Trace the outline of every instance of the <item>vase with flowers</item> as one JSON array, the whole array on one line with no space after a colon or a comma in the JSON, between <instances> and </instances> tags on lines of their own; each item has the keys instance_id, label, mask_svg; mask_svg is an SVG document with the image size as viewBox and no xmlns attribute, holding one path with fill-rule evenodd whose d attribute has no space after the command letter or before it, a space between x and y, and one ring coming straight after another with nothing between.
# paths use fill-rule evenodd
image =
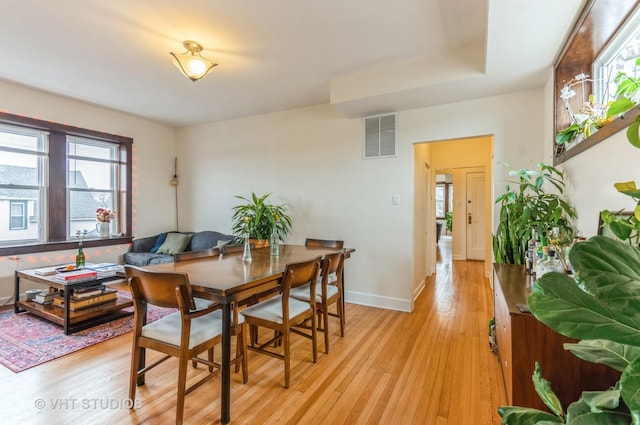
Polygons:
<instances>
[{"instance_id":1,"label":"vase with flowers","mask_svg":"<svg viewBox=\"0 0 640 425\"><path fill-rule=\"evenodd\" d=\"M100 238L109 238L110 234L110 224L111 220L115 217L115 212L109 209L101 208L101 207L96 210L97 225L96 223L96 232L99 234Z\"/></svg>"}]
</instances>

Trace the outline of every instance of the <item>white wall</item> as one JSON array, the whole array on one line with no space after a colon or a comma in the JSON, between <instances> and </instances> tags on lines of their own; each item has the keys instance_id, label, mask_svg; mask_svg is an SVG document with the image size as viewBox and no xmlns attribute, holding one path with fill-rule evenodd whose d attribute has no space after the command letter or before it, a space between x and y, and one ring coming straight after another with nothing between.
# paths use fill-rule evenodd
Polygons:
<instances>
[{"instance_id":1,"label":"white wall","mask_svg":"<svg viewBox=\"0 0 640 425\"><path fill-rule=\"evenodd\" d=\"M133 220L133 234L138 237L145 236L175 228L175 223L173 190L169 185L169 181L173 174L173 159L175 155L175 129L131 115L115 111L36 90L0 81L0 110L10 113L130 137L134 138L133 151ZM75 250L22 255L19 261L8 259L11 257L0 257L0 302L13 295L13 278L15 267L28 268L74 261ZM85 249L87 261L115 261L127 249L126 245ZM23 286L21 292L30 287Z\"/></svg>"},{"instance_id":2,"label":"white wall","mask_svg":"<svg viewBox=\"0 0 640 425\"><path fill-rule=\"evenodd\" d=\"M423 276L424 263L414 261L416 211L414 207L414 143L491 135L494 141L494 193L503 191L507 169L495 165L505 161L516 167L533 167L543 156L544 91L540 89L452 104L400 112L398 122L398 154L397 158L362 160L362 120L344 118L328 105L322 105L187 128L177 130L177 147L173 129L136 117L22 87L0 82L0 110L133 137L134 141L134 236L142 237L175 227L173 189L168 183L172 175L175 150L179 159L180 230L211 229L230 233L231 207L237 203L233 195L272 192L273 202L285 202L290 205L295 227L287 242L300 244L308 237L344 239L347 246L357 248L346 269L347 301L410 311L412 297ZM18 266L22 268L71 261L75 251L25 255ZM11 295L15 262L3 256L0 260L0 297ZM115 259L126 247L99 251L105 261ZM392 206L391 199L394 194L400 195L400 205ZM88 260L99 252L87 250Z\"/></svg>"},{"instance_id":3,"label":"white wall","mask_svg":"<svg viewBox=\"0 0 640 425\"><path fill-rule=\"evenodd\" d=\"M340 238L357 250L346 268L347 300L410 311L412 294L422 278L414 263L414 230L421 228L415 225L413 143L491 135L494 141L494 163L506 162L516 167L532 167L543 159L543 144L544 90L538 89L484 99L400 112L398 120L398 158L362 160L362 125L360 119L347 119L338 114L328 104L186 128L178 132L178 154L180 161L189 165L189 170L181 177L181 222L192 228L212 228L222 231L230 230L231 207L237 202L232 195L273 192L274 199L290 204L294 227L289 243L302 243L305 237ZM504 190L507 168L494 166L493 194ZM392 194L400 194L400 205L392 206Z\"/></svg>"}]
</instances>

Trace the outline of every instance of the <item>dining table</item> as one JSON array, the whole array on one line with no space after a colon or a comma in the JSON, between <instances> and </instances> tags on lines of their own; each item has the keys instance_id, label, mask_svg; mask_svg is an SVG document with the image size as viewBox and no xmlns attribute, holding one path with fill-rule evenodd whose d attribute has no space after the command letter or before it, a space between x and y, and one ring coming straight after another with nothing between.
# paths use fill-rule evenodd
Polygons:
<instances>
[{"instance_id":1,"label":"dining table","mask_svg":"<svg viewBox=\"0 0 640 425\"><path fill-rule=\"evenodd\" d=\"M334 248L318 247L309 247L302 245L289 245L281 244L278 250L278 255L272 255L269 247L251 249L251 261L242 261L243 253L239 252L183 261L145 266L150 270L187 273L195 296L209 299L221 303L223 312L221 366L221 424L228 424L231 419L230 409L231 401L231 346L232 306L246 301L260 294L276 291L280 284L286 264L312 260L338 250ZM345 259L350 256L354 249L345 249Z\"/></svg>"}]
</instances>

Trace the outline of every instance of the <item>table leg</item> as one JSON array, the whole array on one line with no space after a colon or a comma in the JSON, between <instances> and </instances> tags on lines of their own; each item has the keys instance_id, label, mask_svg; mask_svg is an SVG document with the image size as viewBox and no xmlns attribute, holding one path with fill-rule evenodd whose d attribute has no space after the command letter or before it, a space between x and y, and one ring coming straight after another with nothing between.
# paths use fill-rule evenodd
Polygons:
<instances>
[{"instance_id":1,"label":"table leg","mask_svg":"<svg viewBox=\"0 0 640 425\"><path fill-rule=\"evenodd\" d=\"M221 423L227 425L230 421L230 389L231 379L230 375L231 371L231 304L226 301L223 305L222 341L221 381Z\"/></svg>"},{"instance_id":2,"label":"table leg","mask_svg":"<svg viewBox=\"0 0 640 425\"><path fill-rule=\"evenodd\" d=\"M64 301L63 316L63 320L64 334L69 336L70 332L70 291L69 287L65 287L64 292Z\"/></svg>"},{"instance_id":3,"label":"table leg","mask_svg":"<svg viewBox=\"0 0 640 425\"><path fill-rule=\"evenodd\" d=\"M20 310L18 306L19 297L20 293L19 291L20 285L19 281L21 281L16 270L14 273L14 292L15 296L14 305L14 313L18 314Z\"/></svg>"}]
</instances>

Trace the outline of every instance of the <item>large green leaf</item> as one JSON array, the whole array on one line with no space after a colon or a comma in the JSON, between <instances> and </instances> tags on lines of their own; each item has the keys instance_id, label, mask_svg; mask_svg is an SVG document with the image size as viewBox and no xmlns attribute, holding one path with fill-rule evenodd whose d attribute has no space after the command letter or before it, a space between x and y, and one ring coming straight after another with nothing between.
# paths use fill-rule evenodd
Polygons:
<instances>
[{"instance_id":1,"label":"large green leaf","mask_svg":"<svg viewBox=\"0 0 640 425\"><path fill-rule=\"evenodd\" d=\"M528 299L528 305L533 315L540 321L564 336L579 339L608 339L625 344L637 345L640 338L640 331L633 320L607 308L600 300L582 290L575 281L566 275L554 272L546 274L535 282L532 293Z\"/></svg>"},{"instance_id":2,"label":"large green leaf","mask_svg":"<svg viewBox=\"0 0 640 425\"><path fill-rule=\"evenodd\" d=\"M611 389L606 391L586 391L582 393L582 397L589 407L591 412L598 413L608 410L614 410L618 408L620 403L620 390L615 389Z\"/></svg>"},{"instance_id":3,"label":"large green leaf","mask_svg":"<svg viewBox=\"0 0 640 425\"><path fill-rule=\"evenodd\" d=\"M610 311L613 317L630 326L640 330L640 250L628 244L603 236L595 236L585 243L575 244L570 253L570 261L576 272L577 279L581 286L592 295ZM624 343L640 346L640 335L636 341L617 341Z\"/></svg>"},{"instance_id":4,"label":"large green leaf","mask_svg":"<svg viewBox=\"0 0 640 425\"><path fill-rule=\"evenodd\" d=\"M501 422L502 425L533 425L543 421L560 424L564 423L563 420L547 412L529 408L519 407L499 407L498 412L502 419Z\"/></svg>"},{"instance_id":5,"label":"large green leaf","mask_svg":"<svg viewBox=\"0 0 640 425\"><path fill-rule=\"evenodd\" d=\"M617 395L615 391L611 390L607 392L596 394L583 393L583 397L570 405L567 411L566 424L569 425L627 425L631 424L631 418L628 412L624 410L624 405L616 410L609 410L593 409L589 403L602 406L604 404L614 406ZM585 395L589 401L588 403L585 399Z\"/></svg>"},{"instance_id":6,"label":"large green leaf","mask_svg":"<svg viewBox=\"0 0 640 425\"><path fill-rule=\"evenodd\" d=\"M633 421L634 425L640 425L640 359L636 358L625 370L622 374L620 382L621 395L625 403L629 408Z\"/></svg>"},{"instance_id":7,"label":"large green leaf","mask_svg":"<svg viewBox=\"0 0 640 425\"><path fill-rule=\"evenodd\" d=\"M621 372L633 361L640 356L640 347L637 347L601 339L595 340L583 340L576 344L565 343L564 348L570 351L577 357L586 361L593 363L605 364L612 368Z\"/></svg>"},{"instance_id":8,"label":"large green leaf","mask_svg":"<svg viewBox=\"0 0 640 425\"><path fill-rule=\"evenodd\" d=\"M591 412L591 408L585 401L582 397L578 401L571 403L567 409L566 418L566 423L570 423L576 418L583 415Z\"/></svg>"},{"instance_id":9,"label":"large green leaf","mask_svg":"<svg viewBox=\"0 0 640 425\"><path fill-rule=\"evenodd\" d=\"M632 423L628 413L612 411L606 411L600 413L592 412L586 413L577 417L571 421L566 423L568 425L628 425Z\"/></svg>"},{"instance_id":10,"label":"large green leaf","mask_svg":"<svg viewBox=\"0 0 640 425\"><path fill-rule=\"evenodd\" d=\"M560 401L553 391L549 382L542 377L540 366L538 362L535 362L535 367L533 375L533 381L535 390L540 398L551 411L553 413L558 417L563 418L564 414Z\"/></svg>"}]
</instances>

